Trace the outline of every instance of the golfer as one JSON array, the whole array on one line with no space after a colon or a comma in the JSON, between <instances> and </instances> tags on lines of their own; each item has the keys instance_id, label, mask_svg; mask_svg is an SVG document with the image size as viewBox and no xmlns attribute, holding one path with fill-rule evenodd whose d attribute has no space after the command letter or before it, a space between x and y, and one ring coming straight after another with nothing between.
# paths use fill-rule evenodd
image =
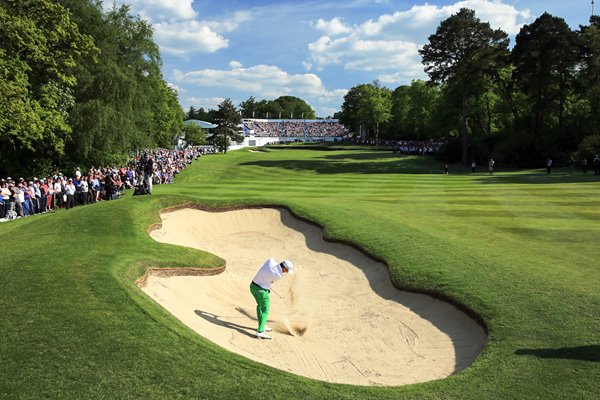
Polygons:
<instances>
[{"instance_id":1,"label":"golfer","mask_svg":"<svg viewBox=\"0 0 600 400\"><path fill-rule=\"evenodd\" d=\"M277 263L273 258L269 258L258 271L252 281L250 286L250 290L257 304L256 311L257 311L258 329L257 327L256 337L262 339L272 339L266 332L270 332L272 329L266 326L267 319L269 314L270 306L270 291L272 283L282 278L284 273L293 274L293 265L291 261L287 260Z\"/></svg>"}]
</instances>

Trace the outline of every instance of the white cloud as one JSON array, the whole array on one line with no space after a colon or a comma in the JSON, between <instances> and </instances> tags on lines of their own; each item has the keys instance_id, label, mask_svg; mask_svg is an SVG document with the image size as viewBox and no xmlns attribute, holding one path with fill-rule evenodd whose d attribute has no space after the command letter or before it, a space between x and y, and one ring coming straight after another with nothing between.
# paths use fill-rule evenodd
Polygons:
<instances>
[{"instance_id":1,"label":"white cloud","mask_svg":"<svg viewBox=\"0 0 600 400\"><path fill-rule=\"evenodd\" d=\"M517 33L522 25L532 18L529 10L519 10L512 5L504 3L500 0L463 0L447 6L425 5L416 5L406 11L397 11L391 14L384 14L375 19L370 19L359 24L350 26L345 24L338 18L327 21L320 19L315 23L311 24L314 29L322 31L326 34L308 45L310 59L305 62L318 70L328 65L341 65L347 70L370 71L381 71L379 78L383 83L394 83L407 82L412 78L424 76L418 49L426 42L429 35L434 33L440 22L463 8L473 8L481 21L489 21L492 28L500 28L512 35Z\"/></svg>"},{"instance_id":2,"label":"white cloud","mask_svg":"<svg viewBox=\"0 0 600 400\"><path fill-rule=\"evenodd\" d=\"M211 53L223 48L228 47L229 43L224 37L213 31L207 26L198 21L190 20L191 21L176 22L172 23L166 22L158 23L154 25L154 37L160 48L164 52L176 55L184 55L190 53Z\"/></svg>"},{"instance_id":3,"label":"white cloud","mask_svg":"<svg viewBox=\"0 0 600 400\"><path fill-rule=\"evenodd\" d=\"M192 7L193 0L116 0L118 6L124 3L130 4L132 14L138 14L144 19L151 22L154 30L154 39L164 53L182 56L193 53L212 53L229 46L229 40L225 38L223 34L232 32L238 28L240 24L251 20L251 13L244 11L235 12L231 17L220 20L201 21L197 19L197 13ZM112 1L107 1L103 4L106 9L112 7Z\"/></svg>"},{"instance_id":4,"label":"white cloud","mask_svg":"<svg viewBox=\"0 0 600 400\"><path fill-rule=\"evenodd\" d=\"M198 108L204 108L205 110L214 109L218 109L218 105L223 102L226 98L218 97L195 97L191 96L184 99L182 99L183 104L182 105L186 111L191 106Z\"/></svg>"},{"instance_id":5,"label":"white cloud","mask_svg":"<svg viewBox=\"0 0 600 400\"><path fill-rule=\"evenodd\" d=\"M138 14L143 18L150 21L167 20L174 20L191 19L196 17L196 13L192 7L193 0L115 0L115 3L119 6L123 4L131 5L131 9L134 14ZM109 0L105 0L103 4L105 9L111 9L114 1Z\"/></svg>"},{"instance_id":6,"label":"white cloud","mask_svg":"<svg viewBox=\"0 0 600 400\"><path fill-rule=\"evenodd\" d=\"M345 69L352 70L371 71L393 69L411 67L415 62L419 64L418 53L418 45L414 43L401 41L387 40L367 40L356 37L347 37L333 40L327 37L323 37L309 45L313 61L321 65L334 64L343 64Z\"/></svg>"},{"instance_id":7,"label":"white cloud","mask_svg":"<svg viewBox=\"0 0 600 400\"><path fill-rule=\"evenodd\" d=\"M241 62L234 60L232 60L229 64L230 68L234 69L238 69L243 67L243 64Z\"/></svg>"},{"instance_id":8,"label":"white cloud","mask_svg":"<svg viewBox=\"0 0 600 400\"><path fill-rule=\"evenodd\" d=\"M336 17L331 20L327 21L320 19L315 23L311 23L316 29L322 31L327 35L332 35L332 36L344 33L350 33L353 29L349 26L345 25L341 19Z\"/></svg>"},{"instance_id":9,"label":"white cloud","mask_svg":"<svg viewBox=\"0 0 600 400\"><path fill-rule=\"evenodd\" d=\"M490 23L491 27L495 29L499 28L512 35L517 33L522 25L531 19L531 12L527 10L517 10L513 5L505 4L499 0L467 0L441 7L427 4L414 6L408 10L381 15L377 20L368 20L355 29L358 33L366 35L376 35L383 34L387 35L396 34L410 35L412 33L428 32L433 33L441 21L456 13L462 8L467 8L475 10L477 16L481 21Z\"/></svg>"},{"instance_id":10,"label":"white cloud","mask_svg":"<svg viewBox=\"0 0 600 400\"><path fill-rule=\"evenodd\" d=\"M283 95L301 95L316 96L323 95L326 91L319 77L314 74L290 74L276 66L257 65L246 68L241 67L227 70L206 69L184 73L180 71L174 71L174 80L179 83L194 84L200 86L221 87L229 89L251 92L256 96L275 97Z\"/></svg>"},{"instance_id":11,"label":"white cloud","mask_svg":"<svg viewBox=\"0 0 600 400\"><path fill-rule=\"evenodd\" d=\"M177 85L170 82L167 82L167 86L171 89L175 90L178 94L181 94L186 92L186 90L182 88Z\"/></svg>"},{"instance_id":12,"label":"white cloud","mask_svg":"<svg viewBox=\"0 0 600 400\"><path fill-rule=\"evenodd\" d=\"M232 67L230 70L203 69L203 70L184 72L175 69L171 79L179 85L188 87L188 92L193 92L192 86L207 91L215 88L238 95L240 98L252 96L261 99L272 99L285 95L295 96L303 99L308 102L312 102L327 105L329 109L334 109L342 103L343 97L348 91L344 89L327 90L318 76L310 73L300 74L290 74L276 66L262 65L257 65L245 68L241 66ZM185 102L189 102L189 97ZM319 109L322 113L324 109Z\"/></svg>"},{"instance_id":13,"label":"white cloud","mask_svg":"<svg viewBox=\"0 0 600 400\"><path fill-rule=\"evenodd\" d=\"M218 21L206 21L205 24L213 30L219 32L224 33L228 33L236 30L239 26L241 24L252 20L252 16L250 12L244 11L239 11L235 13L231 16L233 17Z\"/></svg>"}]
</instances>

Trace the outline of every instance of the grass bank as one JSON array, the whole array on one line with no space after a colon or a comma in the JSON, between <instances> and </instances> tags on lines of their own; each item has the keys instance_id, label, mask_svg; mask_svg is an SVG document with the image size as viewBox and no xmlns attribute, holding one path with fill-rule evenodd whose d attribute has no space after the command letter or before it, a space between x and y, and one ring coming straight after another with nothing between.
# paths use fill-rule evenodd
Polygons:
<instances>
[{"instance_id":1,"label":"grass bank","mask_svg":"<svg viewBox=\"0 0 600 400\"><path fill-rule=\"evenodd\" d=\"M600 234L600 181L592 176L570 175L562 170L548 177L540 171L469 174L459 166L451 166L451 175L441 175L441 165L429 158L407 157L376 151L271 149L267 152L240 151L202 158L176 179L176 185L155 187L153 196L138 196L0 224L0 241L4 244L0 265L0 314L0 397L20 399L142 398L155 399L192 398L343 398L414 399L550 398L600 398L600 277L597 239ZM284 204L301 216L323 225L327 236L354 242L386 261L397 286L443 294L470 307L485 320L489 330L488 346L473 366L454 377L424 384L387 388L327 384L281 372L227 352L196 335L147 298L133 283L149 267L218 267L224 260L204 252L153 242L145 232L149 225L159 221L159 209L189 201L208 206Z\"/></svg>"}]
</instances>

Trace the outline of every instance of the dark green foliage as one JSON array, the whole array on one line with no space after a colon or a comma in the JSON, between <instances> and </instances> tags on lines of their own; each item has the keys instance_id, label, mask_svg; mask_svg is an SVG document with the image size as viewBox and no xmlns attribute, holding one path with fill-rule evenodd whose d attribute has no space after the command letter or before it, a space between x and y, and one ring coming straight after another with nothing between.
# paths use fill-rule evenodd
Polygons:
<instances>
[{"instance_id":1,"label":"dark green foliage","mask_svg":"<svg viewBox=\"0 0 600 400\"><path fill-rule=\"evenodd\" d=\"M241 117L233 103L229 98L220 103L216 115L217 128L214 131L214 138L215 144L219 150L226 153L232 141L239 142L243 140L243 136L240 131L239 125L241 124Z\"/></svg>"},{"instance_id":2,"label":"dark green foliage","mask_svg":"<svg viewBox=\"0 0 600 400\"><path fill-rule=\"evenodd\" d=\"M133 149L170 145L174 136L183 130L183 114L175 92L168 87L162 77L159 50L153 40L151 26L145 21L130 15L128 7L113 8L105 14L100 5L84 0L63 0L66 6L72 8L74 16L79 19L86 32L93 36L100 51L98 63L83 63L78 70L81 79L76 89L77 103L71 115L74 132L73 139L70 143L70 157L81 163L104 164L118 162L126 158ZM94 20L92 24L85 23L86 20Z\"/></svg>"},{"instance_id":3,"label":"dark green foliage","mask_svg":"<svg viewBox=\"0 0 600 400\"><path fill-rule=\"evenodd\" d=\"M344 96L344 100L339 118L341 123L353 130L359 135L363 137L372 137L377 142L379 138L380 125L390 120L392 116L391 112L392 104L392 92L375 81L371 84L364 84L356 86L350 89L348 93Z\"/></svg>"},{"instance_id":4,"label":"dark green foliage","mask_svg":"<svg viewBox=\"0 0 600 400\"><path fill-rule=\"evenodd\" d=\"M588 161L594 159L595 155L600 154L600 135L593 135L587 137L583 139L578 148L578 155L580 159L587 158Z\"/></svg>"},{"instance_id":5,"label":"dark green foliage","mask_svg":"<svg viewBox=\"0 0 600 400\"><path fill-rule=\"evenodd\" d=\"M571 30L563 19L545 13L530 24L523 27L516 38L516 43L512 53L515 70L514 75L516 80L529 100L531 120L530 129L533 135L533 158L544 159L548 152L548 142L561 141L565 133L564 117L567 98L573 83L574 72L578 59L578 50L577 35Z\"/></svg>"},{"instance_id":6,"label":"dark green foliage","mask_svg":"<svg viewBox=\"0 0 600 400\"><path fill-rule=\"evenodd\" d=\"M90 37L81 33L77 26L70 18L68 11L59 4L48 0L30 1L3 1L0 5L0 94L0 173L48 172L41 169L50 167L50 163L63 155L72 130L67 118L75 102L74 89L77 81L75 69L86 58L92 60L96 50Z\"/></svg>"},{"instance_id":7,"label":"dark green foliage","mask_svg":"<svg viewBox=\"0 0 600 400\"><path fill-rule=\"evenodd\" d=\"M123 161L135 148L169 146L175 134L180 133L183 126L183 114L175 92L169 88L162 77L160 56L149 23L129 14L129 8L124 6L104 12L101 2L91 0L29 1L4 1L0 3L0 94L0 165L0 175L28 175L48 173L69 163L83 165L101 165Z\"/></svg>"},{"instance_id":8,"label":"dark green foliage","mask_svg":"<svg viewBox=\"0 0 600 400\"><path fill-rule=\"evenodd\" d=\"M465 165L468 159L468 132L469 102L472 98L473 87L481 84L481 80L498 68L507 52L508 36L504 31L491 29L489 23L483 23L475 16L475 11L463 8L457 13L442 21L435 33L429 37L429 42L419 51L427 74L432 82L447 82L460 88L462 109L462 122L461 127L462 145L462 160Z\"/></svg>"},{"instance_id":9,"label":"dark green foliage","mask_svg":"<svg viewBox=\"0 0 600 400\"><path fill-rule=\"evenodd\" d=\"M185 124L183 130L183 135L184 133L185 140L188 144L195 145L203 145L206 141L206 132L199 125L193 124Z\"/></svg>"},{"instance_id":10,"label":"dark green foliage","mask_svg":"<svg viewBox=\"0 0 600 400\"><path fill-rule=\"evenodd\" d=\"M409 86L400 86L394 90L392 94L391 121L385 128L388 133L387 137L398 139L414 139L421 140L436 137L439 133L436 124L439 114L436 114L436 105L440 100L440 87L436 85L427 85L424 81L418 80L413 80Z\"/></svg>"},{"instance_id":11,"label":"dark green foliage","mask_svg":"<svg viewBox=\"0 0 600 400\"><path fill-rule=\"evenodd\" d=\"M211 110L205 111L202 107L196 110L192 105L189 110L186 114L186 120L193 119L214 123L216 110Z\"/></svg>"}]
</instances>

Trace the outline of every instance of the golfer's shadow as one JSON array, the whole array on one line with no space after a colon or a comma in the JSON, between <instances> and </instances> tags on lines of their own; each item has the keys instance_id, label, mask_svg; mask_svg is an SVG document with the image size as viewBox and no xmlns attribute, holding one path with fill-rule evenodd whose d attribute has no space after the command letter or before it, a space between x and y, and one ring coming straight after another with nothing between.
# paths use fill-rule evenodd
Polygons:
<instances>
[{"instance_id":1,"label":"golfer's shadow","mask_svg":"<svg viewBox=\"0 0 600 400\"><path fill-rule=\"evenodd\" d=\"M255 338L255 335L249 332L255 330L250 327L244 326L221 319L222 317L217 315L200 310L195 310L194 313L201 317L207 321L216 325L225 327L226 328L234 330L242 334L250 337Z\"/></svg>"}]
</instances>

